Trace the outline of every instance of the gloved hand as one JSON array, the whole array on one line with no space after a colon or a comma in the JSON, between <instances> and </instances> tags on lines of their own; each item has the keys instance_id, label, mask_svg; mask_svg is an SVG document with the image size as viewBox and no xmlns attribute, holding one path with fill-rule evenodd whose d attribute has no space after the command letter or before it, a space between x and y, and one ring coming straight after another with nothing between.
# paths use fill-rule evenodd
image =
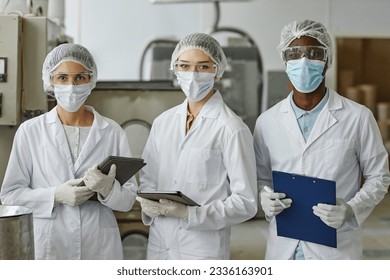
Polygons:
<instances>
[{"instance_id":1,"label":"gloved hand","mask_svg":"<svg viewBox=\"0 0 390 280\"><path fill-rule=\"evenodd\" d=\"M79 179L72 179L66 182L59 186L55 190L55 200L56 204L61 203L66 204L72 206L76 206L81 204L88 200L94 193L94 192L84 186L77 186L84 180L81 178Z\"/></svg>"},{"instance_id":2,"label":"gloved hand","mask_svg":"<svg viewBox=\"0 0 390 280\"><path fill-rule=\"evenodd\" d=\"M187 220L188 218L188 206L184 204L175 201L164 199L160 199L160 203L162 208L162 214L165 216L180 218Z\"/></svg>"},{"instance_id":3,"label":"gloved hand","mask_svg":"<svg viewBox=\"0 0 390 280\"><path fill-rule=\"evenodd\" d=\"M343 199L337 198L336 201L336 205L332 205L320 203L313 207L313 213L321 219L324 223L333 228L337 229L341 227L346 221L350 220L353 216L353 211L350 205L346 203Z\"/></svg>"},{"instance_id":4,"label":"gloved hand","mask_svg":"<svg viewBox=\"0 0 390 280\"><path fill-rule=\"evenodd\" d=\"M160 202L157 202L143 198L137 196L136 200L140 202L142 210L145 214L152 218L155 218L161 215L179 218L188 219L188 208L186 205L170 200L164 199L160 199Z\"/></svg>"},{"instance_id":5,"label":"gloved hand","mask_svg":"<svg viewBox=\"0 0 390 280\"><path fill-rule=\"evenodd\" d=\"M279 214L285 209L276 199L280 199L286 206L287 209L291 206L292 200L288 198L286 199L285 200L286 195L283 193L268 192L264 189L260 191L259 196L259 200L261 204L261 206L265 214L270 217L275 216Z\"/></svg>"},{"instance_id":6,"label":"gloved hand","mask_svg":"<svg viewBox=\"0 0 390 280\"><path fill-rule=\"evenodd\" d=\"M162 215L161 204L161 203L153 201L148 199L142 198L137 196L136 199L140 204L143 212L148 216L152 218L155 218L161 215Z\"/></svg>"},{"instance_id":7,"label":"gloved hand","mask_svg":"<svg viewBox=\"0 0 390 280\"><path fill-rule=\"evenodd\" d=\"M115 181L116 169L116 165L112 164L109 171L107 175L103 174L99 169L98 171L97 165L93 166L92 168L88 169L84 176L84 181L86 186L91 190L97 192L101 194L103 198L106 198L110 193L113 187L114 179Z\"/></svg>"}]
</instances>

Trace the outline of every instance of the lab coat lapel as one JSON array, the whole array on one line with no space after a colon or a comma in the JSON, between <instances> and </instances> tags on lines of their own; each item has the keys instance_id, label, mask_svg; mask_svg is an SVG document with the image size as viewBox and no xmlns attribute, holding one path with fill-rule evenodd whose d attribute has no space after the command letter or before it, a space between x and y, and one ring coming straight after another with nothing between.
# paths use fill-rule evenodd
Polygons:
<instances>
[{"instance_id":1,"label":"lab coat lapel","mask_svg":"<svg viewBox=\"0 0 390 280\"><path fill-rule=\"evenodd\" d=\"M62 124L58 116L58 114L56 108L53 108L49 113L49 114L48 118L50 123L54 124L54 130L56 141L59 145L58 149L64 153L65 158L68 163L67 166L69 166L73 175L75 174L75 170L74 170L72 157L70 149L64 129Z\"/></svg>"},{"instance_id":2,"label":"lab coat lapel","mask_svg":"<svg viewBox=\"0 0 390 280\"><path fill-rule=\"evenodd\" d=\"M178 106L176 113L178 115L179 119L179 126L180 134L179 132L180 138L180 143L184 143L186 136L186 125L187 115L187 111L188 103L186 98L183 103Z\"/></svg>"},{"instance_id":3,"label":"lab coat lapel","mask_svg":"<svg viewBox=\"0 0 390 280\"><path fill-rule=\"evenodd\" d=\"M212 96L204 105L199 114L188 133L186 138L190 137L201 125L201 124L205 118L216 118L219 114L220 111L222 107L223 102L221 94L217 90Z\"/></svg>"},{"instance_id":4,"label":"lab coat lapel","mask_svg":"<svg viewBox=\"0 0 390 280\"><path fill-rule=\"evenodd\" d=\"M202 120L202 116L199 114L200 115L196 118L186 136L186 138L187 138L196 131L198 127L199 127Z\"/></svg>"},{"instance_id":5,"label":"lab coat lapel","mask_svg":"<svg viewBox=\"0 0 390 280\"><path fill-rule=\"evenodd\" d=\"M75 162L74 166L75 172L77 172L85 160L92 151L92 150L102 138L102 137L100 129L93 125L92 125L91 129L89 133L86 141L78 157Z\"/></svg>"},{"instance_id":6,"label":"lab coat lapel","mask_svg":"<svg viewBox=\"0 0 390 280\"><path fill-rule=\"evenodd\" d=\"M307 142L307 148L318 139L322 135L334 125L339 121L333 115L332 111L337 110L342 108L341 100L339 96L334 94L334 92L330 90L329 100L320 113L311 132Z\"/></svg>"},{"instance_id":7,"label":"lab coat lapel","mask_svg":"<svg viewBox=\"0 0 390 280\"><path fill-rule=\"evenodd\" d=\"M297 141L301 147L305 147L305 141L301 131L292 107L290 103L290 96L288 96L283 102L283 103L280 109L282 118L281 121L283 125L295 141Z\"/></svg>"},{"instance_id":8,"label":"lab coat lapel","mask_svg":"<svg viewBox=\"0 0 390 280\"><path fill-rule=\"evenodd\" d=\"M311 133L306 144L307 144L307 148L329 129L335 124L337 123L337 120L333 115L328 109L324 108L321 113L320 113Z\"/></svg>"},{"instance_id":9,"label":"lab coat lapel","mask_svg":"<svg viewBox=\"0 0 390 280\"><path fill-rule=\"evenodd\" d=\"M75 172L77 172L85 160L91 153L98 143L104 136L105 132L104 128L108 125L104 119L91 107L88 107L90 111L94 112L94 120L86 141L74 165Z\"/></svg>"}]
</instances>

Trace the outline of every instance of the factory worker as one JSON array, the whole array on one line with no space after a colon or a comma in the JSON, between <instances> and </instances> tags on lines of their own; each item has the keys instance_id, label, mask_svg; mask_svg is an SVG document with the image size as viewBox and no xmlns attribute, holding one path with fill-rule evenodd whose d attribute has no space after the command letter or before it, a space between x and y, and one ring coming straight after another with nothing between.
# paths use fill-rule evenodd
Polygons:
<instances>
[{"instance_id":1,"label":"factory worker","mask_svg":"<svg viewBox=\"0 0 390 280\"><path fill-rule=\"evenodd\" d=\"M63 44L52 50L47 56L43 65L42 76L45 92L55 97L58 105L49 112L22 123L16 133L1 191L1 202L6 205L18 205L33 208L34 226L35 254L36 259L124 259L119 230L113 210L129 211L134 203L137 184L134 178L122 185L115 179L116 169L114 164L106 176L95 167L109 155L131 156L126 135L119 125L112 120L102 116L91 107L83 104L97 83L97 68L93 58L87 49L78 44ZM83 180L86 186L78 186Z\"/></svg>"},{"instance_id":2,"label":"factory worker","mask_svg":"<svg viewBox=\"0 0 390 280\"><path fill-rule=\"evenodd\" d=\"M282 29L280 43L278 48L285 65L287 74L291 83L292 91L286 98L262 114L257 120L254 136L260 204L270 222L265 259L360 259L362 255L362 224L387 192L390 181L388 158L376 121L371 111L364 106L347 99L325 85L325 72L333 65L334 51L330 37L326 29L321 23L309 20L291 22ZM328 226L337 229L337 248L330 247L277 235L275 216L285 210L274 199L278 198L293 208L294 202L282 193L268 193L263 189L264 185L272 186L272 170L294 173L336 181L336 205L321 203L313 206L313 214Z\"/></svg>"},{"instance_id":3,"label":"factory worker","mask_svg":"<svg viewBox=\"0 0 390 280\"><path fill-rule=\"evenodd\" d=\"M147 259L228 259L229 255L231 226L252 218L257 213L256 173L253 138L249 129L243 122L223 101L221 93L214 88L214 82L221 78L226 66L226 58L220 45L214 38L206 34L197 33L186 36L178 43L172 55L171 67L186 98L183 103L163 113L155 119L143 155L147 164L140 173L140 190L181 191L201 206L189 206L169 200L152 201L138 197L143 211L142 219L145 224L150 226L149 240L147 254Z\"/></svg>"}]
</instances>

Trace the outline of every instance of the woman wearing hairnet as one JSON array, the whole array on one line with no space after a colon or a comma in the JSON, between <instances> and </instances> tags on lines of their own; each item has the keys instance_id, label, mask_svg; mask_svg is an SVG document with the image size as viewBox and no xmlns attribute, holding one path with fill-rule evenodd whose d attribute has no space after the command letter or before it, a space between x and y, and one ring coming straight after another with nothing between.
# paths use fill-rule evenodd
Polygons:
<instances>
[{"instance_id":1,"label":"woman wearing hairnet","mask_svg":"<svg viewBox=\"0 0 390 280\"><path fill-rule=\"evenodd\" d=\"M78 44L63 44L52 50L47 56L43 65L42 76L45 91L56 98L57 106L49 112L21 124L15 136L13 145L1 192L1 202L6 205L21 205L33 209L34 225L35 255L36 259L123 259L123 253L118 226L112 210L129 211L134 203L137 184L134 178L121 186L115 178L115 165L111 166L110 171L106 176L95 167L109 155L131 156L126 136L119 125L112 120L102 116L91 107L83 104L97 83L97 68L93 58L87 49ZM79 186L83 180L85 185ZM89 199L95 195L96 199Z\"/></svg>"},{"instance_id":2,"label":"woman wearing hairnet","mask_svg":"<svg viewBox=\"0 0 390 280\"><path fill-rule=\"evenodd\" d=\"M334 52L331 39L326 29L321 23L309 20L291 22L282 29L279 51L286 66L286 72L292 85L292 91L286 98L264 113L257 120L254 136L260 203L270 223L266 252L266 259L360 259L362 255L362 224L386 193L390 182L388 159L376 121L369 109L343 97L325 86L325 72L332 65ZM265 192L264 185L272 186L272 170L294 173L336 181L336 205L321 203L313 206L313 214L330 227L337 229L337 248L330 247L277 235L275 216L285 210L275 199L280 198L288 206L294 206L294 202L282 193ZM363 175L364 183L360 182Z\"/></svg>"},{"instance_id":3,"label":"woman wearing hairnet","mask_svg":"<svg viewBox=\"0 0 390 280\"><path fill-rule=\"evenodd\" d=\"M171 68L177 77L179 85L187 98L183 103L163 113L155 119L143 155L147 164L140 173L141 183L139 187L143 190L180 191L202 206L189 206L169 200L152 201L137 197L141 204L144 224L150 225L150 231L147 255L147 259L229 259L231 225L240 223L253 217L257 210L256 187L256 174L252 135L249 129L237 115L223 102L221 94L213 88L214 82L222 76L226 66L226 58L220 45L213 37L198 32L187 36L178 43L172 55Z\"/></svg>"}]
</instances>

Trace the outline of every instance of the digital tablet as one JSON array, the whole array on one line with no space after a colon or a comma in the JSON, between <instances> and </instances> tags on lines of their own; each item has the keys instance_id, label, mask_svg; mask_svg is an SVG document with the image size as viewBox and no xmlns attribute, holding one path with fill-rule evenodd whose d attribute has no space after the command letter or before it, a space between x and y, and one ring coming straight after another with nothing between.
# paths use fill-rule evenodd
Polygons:
<instances>
[{"instance_id":1,"label":"digital tablet","mask_svg":"<svg viewBox=\"0 0 390 280\"><path fill-rule=\"evenodd\" d=\"M108 174L109 171L112 164L116 164L116 174L115 179L119 181L122 186L125 183L139 171L142 167L146 165L143 159L137 158L124 157L116 156L109 156L98 165L98 169L104 174ZM85 186L84 180L78 186Z\"/></svg>"},{"instance_id":2,"label":"digital tablet","mask_svg":"<svg viewBox=\"0 0 390 280\"><path fill-rule=\"evenodd\" d=\"M115 177L120 183L122 185L126 182L138 172L142 167L146 165L143 159L137 158L124 157L116 156L108 156L105 160L98 165L98 169L104 174L108 174L109 171L112 164L116 164L116 175Z\"/></svg>"},{"instance_id":3,"label":"digital tablet","mask_svg":"<svg viewBox=\"0 0 390 280\"><path fill-rule=\"evenodd\" d=\"M191 206L201 206L195 202L179 191L138 191L137 194L140 197L148 199L155 201L159 201L161 199L166 199L171 200L185 204Z\"/></svg>"}]
</instances>

